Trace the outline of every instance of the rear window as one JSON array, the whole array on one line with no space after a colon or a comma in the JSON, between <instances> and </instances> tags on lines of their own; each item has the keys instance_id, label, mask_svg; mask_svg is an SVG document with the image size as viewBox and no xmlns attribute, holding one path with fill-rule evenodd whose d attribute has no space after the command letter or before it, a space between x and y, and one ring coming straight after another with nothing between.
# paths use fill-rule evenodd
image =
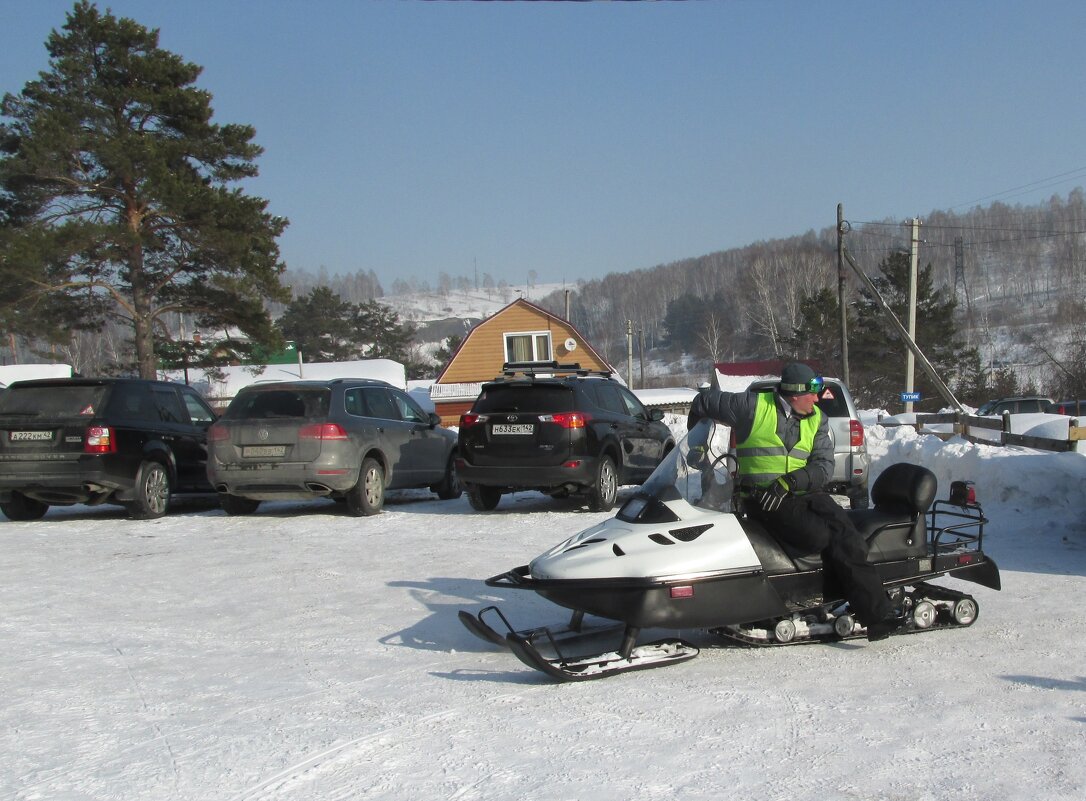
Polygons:
<instances>
[{"instance_id":1,"label":"rear window","mask_svg":"<svg viewBox=\"0 0 1086 801\"><path fill-rule=\"evenodd\" d=\"M818 406L824 415L828 417L850 417L849 409L843 395L838 387L827 383L825 392L823 396L818 402Z\"/></svg>"},{"instance_id":2,"label":"rear window","mask_svg":"<svg viewBox=\"0 0 1086 801\"><path fill-rule=\"evenodd\" d=\"M330 404L331 390L324 388L312 389L284 389L243 392L236 397L223 415L223 419L273 419L294 418L301 419L327 416Z\"/></svg>"},{"instance_id":3,"label":"rear window","mask_svg":"<svg viewBox=\"0 0 1086 801\"><path fill-rule=\"evenodd\" d=\"M109 388L103 385L33 386L23 386L13 385L0 394L0 416L9 417L89 417L103 412Z\"/></svg>"},{"instance_id":4,"label":"rear window","mask_svg":"<svg viewBox=\"0 0 1086 801\"><path fill-rule=\"evenodd\" d=\"M472 411L478 413L524 412L541 412L546 413L574 411L574 394L570 388L559 385L500 385L485 387L473 406Z\"/></svg>"}]
</instances>

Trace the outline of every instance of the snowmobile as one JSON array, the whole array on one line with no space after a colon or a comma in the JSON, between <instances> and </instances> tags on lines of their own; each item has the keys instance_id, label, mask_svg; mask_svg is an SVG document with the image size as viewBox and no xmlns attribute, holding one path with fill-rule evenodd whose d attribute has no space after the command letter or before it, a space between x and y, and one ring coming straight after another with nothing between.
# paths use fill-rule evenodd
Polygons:
<instances>
[{"instance_id":1,"label":"snowmobile","mask_svg":"<svg viewBox=\"0 0 1086 801\"><path fill-rule=\"evenodd\" d=\"M800 553L775 539L760 523L744 513L745 494L737 489L735 460L728 445L729 428L706 419L695 425L614 517L572 536L525 565L485 580L488 586L505 590L528 590L572 612L568 625L516 630L498 606L458 613L464 627L484 640L509 648L523 663L561 681L581 681L682 662L699 654L697 646L674 635L639 645L642 630L705 630L712 641L768 646L842 640L866 635L817 553ZM947 500L936 500L937 479L930 469L898 462L881 472L871 488L872 508L847 511L867 541L870 555L900 616L897 634L971 625L978 618L979 606L973 596L928 582L946 575L1000 590L998 565L982 552L985 518L971 482L954 481ZM604 621L589 626L585 615Z\"/></svg>"}]
</instances>

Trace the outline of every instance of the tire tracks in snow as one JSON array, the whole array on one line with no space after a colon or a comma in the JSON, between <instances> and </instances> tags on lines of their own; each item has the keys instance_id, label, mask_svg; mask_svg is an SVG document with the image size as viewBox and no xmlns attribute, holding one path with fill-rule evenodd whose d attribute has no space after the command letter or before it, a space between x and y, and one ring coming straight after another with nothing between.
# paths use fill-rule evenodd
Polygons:
<instances>
[{"instance_id":1,"label":"tire tracks in snow","mask_svg":"<svg viewBox=\"0 0 1086 801\"><path fill-rule=\"evenodd\" d=\"M306 774L318 769L323 765L329 765L334 760L342 760L354 749L363 750L375 741L379 741L395 733L416 728L425 729L434 722L457 718L462 715L462 708L452 707L420 717L407 720L397 725L386 726L378 730L346 741L308 756L264 779L230 798L229 801L253 801L264 798L273 798L286 791L289 797L296 797L297 788L292 786L302 781ZM492 698L490 702L522 697L522 692L514 692ZM452 797L459 798L472 788L459 789Z\"/></svg>"}]
</instances>

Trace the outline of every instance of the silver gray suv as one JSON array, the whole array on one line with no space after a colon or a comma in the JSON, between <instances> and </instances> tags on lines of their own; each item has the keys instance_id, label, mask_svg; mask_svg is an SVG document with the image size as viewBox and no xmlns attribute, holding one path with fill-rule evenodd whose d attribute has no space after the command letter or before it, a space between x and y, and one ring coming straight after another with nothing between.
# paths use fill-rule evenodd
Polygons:
<instances>
[{"instance_id":1,"label":"silver gray suv","mask_svg":"<svg viewBox=\"0 0 1086 801\"><path fill-rule=\"evenodd\" d=\"M376 515L383 507L386 489L428 487L442 499L457 499L462 492L455 470L456 433L440 426L438 415L425 412L408 394L382 381L366 379L338 379L323 381L280 382L250 385L239 392L218 422L209 429L207 473L225 511L233 515L254 513L261 501L330 498L344 502L352 515Z\"/></svg>"},{"instance_id":2,"label":"silver gray suv","mask_svg":"<svg viewBox=\"0 0 1086 801\"><path fill-rule=\"evenodd\" d=\"M840 379L824 378L824 389L818 401L818 407L827 418L831 438L834 443L835 461L834 472L826 489L830 493L846 496L852 509L865 509L869 507L869 463L864 428L859 419L856 406L848 389ZM752 383L748 389L758 391L775 389L780 380L764 379Z\"/></svg>"}]
</instances>

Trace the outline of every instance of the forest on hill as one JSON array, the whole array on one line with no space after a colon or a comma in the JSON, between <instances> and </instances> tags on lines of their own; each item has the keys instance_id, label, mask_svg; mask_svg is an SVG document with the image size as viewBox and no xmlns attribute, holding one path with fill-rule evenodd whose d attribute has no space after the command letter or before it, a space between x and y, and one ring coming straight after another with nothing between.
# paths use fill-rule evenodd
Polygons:
<instances>
[{"instance_id":1,"label":"forest on hill","mask_svg":"<svg viewBox=\"0 0 1086 801\"><path fill-rule=\"evenodd\" d=\"M933 290L943 302L953 302L953 322L962 347L976 349L993 391L1031 389L1059 394L1086 391L1081 384L1086 292L1086 196L1079 187L1065 197L1055 196L1045 203L1029 206L996 203L964 212L934 211L921 219L918 252L920 269L929 268ZM804 301L818 296L836 304L838 281L837 232L833 226L788 238L758 242L742 247L579 283L570 303L570 320L617 364L625 362L627 321L644 336L646 350L663 355L684 340L687 353L701 363L800 356L796 335L804 330ZM872 278L908 251L911 237L906 221L846 221L844 245L860 268ZM841 372L840 347L833 345L818 354L825 371ZM846 265L849 312L861 303L860 282ZM562 314L567 300L561 291L538 301L540 305ZM918 330L926 324L921 314Z\"/></svg>"},{"instance_id":2,"label":"forest on hill","mask_svg":"<svg viewBox=\"0 0 1086 801\"><path fill-rule=\"evenodd\" d=\"M350 304L384 303L414 332L413 362L436 373L458 338L454 334L521 295L569 320L624 374L631 347L636 360L632 380L649 386L694 385L704 380L713 362L797 358L814 360L826 374L842 374L839 327L837 230L831 227L585 281L549 292L531 276L515 287L490 275L458 276L436 268L433 282L397 279L387 294L374 270L340 272L288 269L281 278L295 302L323 286ZM1041 392L1055 396L1086 396L1086 232L1086 195L1080 188L1037 205L992 204L962 212L934 211L921 219L918 249L922 286L929 295L918 306L918 339L931 341L947 381L971 404L989 395ZM875 404L895 395L904 377L904 348L886 334L856 276L846 267L846 306L849 316L849 373L857 395ZM844 225L844 246L854 262L894 297L911 239L906 220L850 221ZM70 343L43 350L40 343L10 339L11 361L43 356L71 363L88 374L123 371L128 347L122 331L107 327L100 331L72 331ZM193 323L180 317L170 337L182 340L192 335ZM271 305L272 318L282 318L290 303ZM903 297L890 298L903 316Z\"/></svg>"}]
</instances>

